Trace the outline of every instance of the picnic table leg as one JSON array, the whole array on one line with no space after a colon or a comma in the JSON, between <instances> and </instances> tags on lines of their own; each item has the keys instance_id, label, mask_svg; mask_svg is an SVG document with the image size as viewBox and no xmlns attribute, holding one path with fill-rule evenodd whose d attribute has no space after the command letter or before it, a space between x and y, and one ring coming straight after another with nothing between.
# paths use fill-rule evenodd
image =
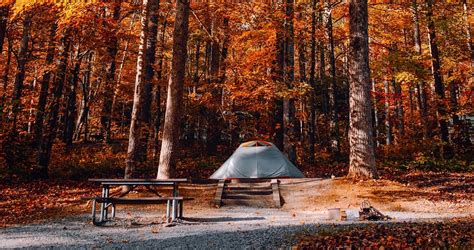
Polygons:
<instances>
[{"instance_id":1,"label":"picnic table leg","mask_svg":"<svg viewBox=\"0 0 474 250\"><path fill-rule=\"evenodd\" d=\"M166 221L168 222L170 218L170 213L171 209L170 205L171 207L171 201L169 200L167 200L167 204L166 215Z\"/></svg>"},{"instance_id":2,"label":"picnic table leg","mask_svg":"<svg viewBox=\"0 0 474 250\"><path fill-rule=\"evenodd\" d=\"M104 217L106 221L108 218L108 211L109 203L105 203L105 209L104 214L105 216ZM109 196L109 186L106 186L105 189L105 197L108 198Z\"/></svg>"},{"instance_id":3,"label":"picnic table leg","mask_svg":"<svg viewBox=\"0 0 474 250\"><path fill-rule=\"evenodd\" d=\"M103 222L104 220L104 215L105 203L101 203L100 212L100 222ZM105 185L102 189L102 192L101 197L105 198Z\"/></svg>"},{"instance_id":4,"label":"picnic table leg","mask_svg":"<svg viewBox=\"0 0 474 250\"><path fill-rule=\"evenodd\" d=\"M175 221L177 212L177 206L176 202L178 201L174 200L172 202L172 211L173 209L172 214L172 221Z\"/></svg>"},{"instance_id":5,"label":"picnic table leg","mask_svg":"<svg viewBox=\"0 0 474 250\"><path fill-rule=\"evenodd\" d=\"M176 218L178 213L178 207L176 203L178 201L174 200L172 201L173 207L172 205L173 211L172 218L173 222ZM177 197L179 196L179 192L178 185L179 185L176 181L173 186L173 197Z\"/></svg>"},{"instance_id":6,"label":"picnic table leg","mask_svg":"<svg viewBox=\"0 0 474 250\"><path fill-rule=\"evenodd\" d=\"M183 200L178 202L179 210L178 217L182 219L183 217L183 205L184 201Z\"/></svg>"}]
</instances>

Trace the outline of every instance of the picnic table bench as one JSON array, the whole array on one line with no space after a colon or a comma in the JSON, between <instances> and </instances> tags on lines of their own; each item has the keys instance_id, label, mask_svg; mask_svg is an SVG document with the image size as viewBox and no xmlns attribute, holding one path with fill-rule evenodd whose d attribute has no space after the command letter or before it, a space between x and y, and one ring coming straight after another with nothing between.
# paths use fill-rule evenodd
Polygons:
<instances>
[{"instance_id":1,"label":"picnic table bench","mask_svg":"<svg viewBox=\"0 0 474 250\"><path fill-rule=\"evenodd\" d=\"M167 204L166 215L167 221L173 221L177 218L183 218L183 204L185 200L193 200L190 198L179 196L179 183L187 182L187 179L169 179L165 180L149 179L88 179L92 182L100 183L102 187L102 194L98 197L83 197L84 200L92 200L92 221L94 225L99 225L107 221L109 212L107 208L111 208L111 212L112 218L115 217L116 204L122 204L135 205L146 204ZM148 190L157 196L151 197L123 197L138 186L143 186ZM110 197L110 186L130 186L126 193L122 193L117 197ZM172 195L168 197L164 197L151 187L155 186L172 186ZM99 221L96 220L96 203L100 203L99 217Z\"/></svg>"}]
</instances>

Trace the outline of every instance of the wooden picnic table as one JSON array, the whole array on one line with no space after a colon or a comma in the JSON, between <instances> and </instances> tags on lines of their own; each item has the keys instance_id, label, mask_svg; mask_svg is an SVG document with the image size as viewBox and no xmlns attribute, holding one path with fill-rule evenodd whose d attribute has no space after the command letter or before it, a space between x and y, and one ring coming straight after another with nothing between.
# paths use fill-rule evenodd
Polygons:
<instances>
[{"instance_id":1,"label":"wooden picnic table","mask_svg":"<svg viewBox=\"0 0 474 250\"><path fill-rule=\"evenodd\" d=\"M167 219L170 219L170 212L171 214L171 220L175 220L177 216L182 217L183 211L183 202L185 198L179 196L179 184L187 182L188 180L184 178L178 179L162 179L164 180L156 179L89 179L89 181L99 183L102 187L102 193L100 197L84 198L87 199L92 199L93 201L92 215L93 223L97 224L95 220L95 203L97 202L101 203L100 210L100 218L99 223L107 222L108 212L108 208L112 205L112 217L115 217L115 204L157 204L166 202L167 206ZM127 198L122 198L138 186L143 186L156 195L155 197ZM172 197L163 197L151 187L155 186L172 186ZM110 197L110 186L130 186L127 192L121 194L117 197Z\"/></svg>"}]
</instances>

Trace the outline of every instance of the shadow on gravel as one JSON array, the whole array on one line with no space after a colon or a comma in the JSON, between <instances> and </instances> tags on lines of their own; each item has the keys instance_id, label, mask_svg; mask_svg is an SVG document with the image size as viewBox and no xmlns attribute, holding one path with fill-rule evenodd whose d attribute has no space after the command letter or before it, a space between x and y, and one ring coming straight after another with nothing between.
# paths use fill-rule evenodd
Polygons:
<instances>
[{"instance_id":1,"label":"shadow on gravel","mask_svg":"<svg viewBox=\"0 0 474 250\"><path fill-rule=\"evenodd\" d=\"M266 218L262 217L243 217L239 218L231 217L220 217L202 218L198 218L194 217L192 218L184 218L185 221L194 222L224 222L243 221L263 220Z\"/></svg>"}]
</instances>

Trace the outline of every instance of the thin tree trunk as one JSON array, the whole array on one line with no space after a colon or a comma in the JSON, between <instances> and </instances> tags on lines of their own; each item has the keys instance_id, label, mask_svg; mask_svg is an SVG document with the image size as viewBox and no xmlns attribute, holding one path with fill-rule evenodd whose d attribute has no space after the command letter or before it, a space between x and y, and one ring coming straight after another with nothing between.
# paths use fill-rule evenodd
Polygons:
<instances>
[{"instance_id":1,"label":"thin tree trunk","mask_svg":"<svg viewBox=\"0 0 474 250\"><path fill-rule=\"evenodd\" d=\"M418 97L420 110L420 114L421 118L420 121L423 127L423 138L428 140L429 136L429 128L428 123L429 125L428 114L428 97L425 82L421 82L417 84L418 92ZM417 0L413 0L412 5L413 27L413 33L415 45L415 51L419 57L422 55L421 39L418 9Z\"/></svg>"},{"instance_id":2,"label":"thin tree trunk","mask_svg":"<svg viewBox=\"0 0 474 250\"><path fill-rule=\"evenodd\" d=\"M392 129L391 125L390 98L390 85L388 80L384 80L384 96L385 110L385 114L384 121L385 125L386 145L391 145L393 141Z\"/></svg>"},{"instance_id":3,"label":"thin tree trunk","mask_svg":"<svg viewBox=\"0 0 474 250\"><path fill-rule=\"evenodd\" d=\"M113 34L108 42L107 52L108 56L107 71L104 88L103 97L104 97L103 102L101 114L101 132L106 142L109 142L111 138L111 126L113 115L113 104L114 86L114 82L116 71L116 59L118 51L118 41L117 34ZM113 5L113 12L112 17L115 23L119 25L120 14L121 8L121 4L122 0L114 0Z\"/></svg>"},{"instance_id":4,"label":"thin tree trunk","mask_svg":"<svg viewBox=\"0 0 474 250\"><path fill-rule=\"evenodd\" d=\"M25 76L26 65L28 60L28 48L30 37L30 33L31 21L32 17L30 13L27 13L24 17L22 38L20 43L20 47L18 51L17 62L17 72L15 78L12 100L12 131L15 131L16 129L17 116L20 111L21 107L21 99L23 87L23 84Z\"/></svg>"},{"instance_id":5,"label":"thin tree trunk","mask_svg":"<svg viewBox=\"0 0 474 250\"><path fill-rule=\"evenodd\" d=\"M178 152L179 135L181 116L181 112L185 74L187 54L187 48L190 4L188 0L179 0L177 2L175 24L173 34L173 47L171 68L168 86L168 92L163 134L163 140L160 154L160 158L157 179L167 179L174 175L176 160Z\"/></svg>"},{"instance_id":6,"label":"thin tree trunk","mask_svg":"<svg viewBox=\"0 0 474 250\"><path fill-rule=\"evenodd\" d=\"M474 67L474 42L472 38L470 22L469 21L469 15L470 11L468 5L467 0L463 0L463 17L465 24L465 29L467 40L467 45L470 52L471 66L471 74L474 74L474 72L472 72L472 70Z\"/></svg>"},{"instance_id":7,"label":"thin tree trunk","mask_svg":"<svg viewBox=\"0 0 474 250\"><path fill-rule=\"evenodd\" d=\"M294 4L293 0L286 0L285 9L285 21L284 25L285 35L284 72L284 79L286 86L290 89L292 89L294 84L294 17ZM284 138L284 152L290 161L296 164L296 148L293 141L296 135L295 130L296 132L295 124L296 126L294 98L284 97L283 104L283 118Z\"/></svg>"},{"instance_id":8,"label":"thin tree trunk","mask_svg":"<svg viewBox=\"0 0 474 250\"><path fill-rule=\"evenodd\" d=\"M275 66L273 74L273 80L278 83L282 83L284 79L285 53L285 38L283 30L284 29L282 21L277 18L276 22L278 26L276 32L276 39L275 43L276 47L275 60ZM273 123L274 131L274 141L276 146L282 151L284 150L284 113L284 106L283 101L280 97L275 100L274 115L274 125ZM279 1L279 5L281 4ZM278 9L275 11L279 11Z\"/></svg>"},{"instance_id":9,"label":"thin tree trunk","mask_svg":"<svg viewBox=\"0 0 474 250\"><path fill-rule=\"evenodd\" d=\"M328 94L328 86L326 80L326 75L325 70L326 66L325 61L325 46L324 42L321 38L318 42L319 56L320 57L319 64L319 76L320 84L319 88L321 89L321 111L324 115L328 114L329 99ZM319 21L320 23L324 23L324 16L322 11L320 11L319 14Z\"/></svg>"},{"instance_id":10,"label":"thin tree trunk","mask_svg":"<svg viewBox=\"0 0 474 250\"><path fill-rule=\"evenodd\" d=\"M309 81L311 86L314 89L310 95L310 107L309 134L309 139L310 163L314 163L315 159L314 155L315 153L315 144L316 142L315 137L315 133L317 124L316 119L317 114L316 113L316 100L317 94L316 89L316 10L316 0L312 0L311 26L311 50L310 55L311 53L310 60L310 77Z\"/></svg>"},{"instance_id":11,"label":"thin tree trunk","mask_svg":"<svg viewBox=\"0 0 474 250\"><path fill-rule=\"evenodd\" d=\"M339 131L336 100L336 70L334 50L334 46L332 16L332 11L329 0L325 0L326 26L326 34L328 41L329 64L330 66L330 81L328 85L328 106L330 122L330 146L332 154L337 157L339 153Z\"/></svg>"},{"instance_id":12,"label":"thin tree trunk","mask_svg":"<svg viewBox=\"0 0 474 250\"><path fill-rule=\"evenodd\" d=\"M434 24L433 17L432 6L433 0L426 0L427 6L427 22L428 36L430 45L430 49L432 68L432 74L434 82L435 92L437 96L437 110L439 130L439 135L441 140L446 144L443 148L444 157L450 157L449 143L448 129L448 125L446 119L446 108L444 102L445 97L444 86L442 81L440 61L439 54L436 37L435 22Z\"/></svg>"},{"instance_id":13,"label":"thin tree trunk","mask_svg":"<svg viewBox=\"0 0 474 250\"><path fill-rule=\"evenodd\" d=\"M141 27L140 42L137 60L136 73L135 85L130 127L129 138L127 153L125 173L125 178L132 178L134 174L137 161L139 160L139 146L141 135L141 109L143 105L144 77L145 57L146 57L148 29L148 22L150 3L151 0L144 0L142 5L141 22Z\"/></svg>"},{"instance_id":14,"label":"thin tree trunk","mask_svg":"<svg viewBox=\"0 0 474 250\"><path fill-rule=\"evenodd\" d=\"M369 51L368 30L368 8L367 0L349 0L350 29L349 33L350 41L349 71L350 87L350 118L349 139L350 155L349 176L356 178L377 178L377 172L375 166L375 159L373 141L371 111L370 102L371 104L370 85Z\"/></svg>"},{"instance_id":15,"label":"thin tree trunk","mask_svg":"<svg viewBox=\"0 0 474 250\"><path fill-rule=\"evenodd\" d=\"M59 109L61 104L61 97L63 93L64 84L66 77L66 73L70 43L66 31L61 40L55 77L53 85L54 87L52 99L51 101L50 112L46 130L41 142L38 158L38 165L36 170L34 176L38 178L48 178L48 168L51 156L52 147L56 136L57 126L59 113Z\"/></svg>"},{"instance_id":16,"label":"thin tree trunk","mask_svg":"<svg viewBox=\"0 0 474 250\"><path fill-rule=\"evenodd\" d=\"M4 53L3 52L3 48L4 40L6 35L7 29L7 25L11 7L11 5L5 5L0 7L0 54Z\"/></svg>"},{"instance_id":17,"label":"thin tree trunk","mask_svg":"<svg viewBox=\"0 0 474 250\"><path fill-rule=\"evenodd\" d=\"M402 92L400 83L395 80L397 79L393 79L392 82L395 95L396 105L396 110L398 119L398 137L402 137L400 136L403 135L405 131L404 130L405 126L404 125L404 118L403 99Z\"/></svg>"},{"instance_id":18,"label":"thin tree trunk","mask_svg":"<svg viewBox=\"0 0 474 250\"><path fill-rule=\"evenodd\" d=\"M373 113L373 127L374 139L375 147L379 146L378 135L379 137L379 116L378 118L379 112L378 107L379 99L377 94L376 83L375 79L372 79L372 87L373 103L372 107Z\"/></svg>"},{"instance_id":19,"label":"thin tree trunk","mask_svg":"<svg viewBox=\"0 0 474 250\"><path fill-rule=\"evenodd\" d=\"M75 124L77 117L77 109L76 105L77 91L77 85L79 80L79 76L82 60L82 56L80 56L80 48L78 44L77 46L75 58L75 62L71 77L70 78L69 92L68 94L66 111L65 128L63 141L68 145L72 145L75 126Z\"/></svg>"},{"instance_id":20,"label":"thin tree trunk","mask_svg":"<svg viewBox=\"0 0 474 250\"><path fill-rule=\"evenodd\" d=\"M49 84L52 72L48 68L43 74L42 78L40 82L40 90L38 102L37 110L35 118L34 137L34 143L37 147L40 145L42 134L43 136L44 118L45 114L49 88ZM49 66L53 64L54 60L55 46L55 39L57 28L56 21L51 26L49 40L48 48L46 57L45 64Z\"/></svg>"},{"instance_id":21,"label":"thin tree trunk","mask_svg":"<svg viewBox=\"0 0 474 250\"><path fill-rule=\"evenodd\" d=\"M3 82L3 92L1 101L2 101L1 105L0 106L1 109L0 124L4 124L4 114L5 116L4 110L6 105L7 99L7 90L11 65L11 58L13 50L13 42L8 35L7 40L8 40L7 59L2 78ZM3 126L0 126L0 127L3 131Z\"/></svg>"},{"instance_id":22,"label":"thin tree trunk","mask_svg":"<svg viewBox=\"0 0 474 250\"><path fill-rule=\"evenodd\" d=\"M84 141L88 141L88 127L89 105L89 101L91 97L90 90L90 79L92 68L92 63L93 53L89 52L87 56L87 66L83 74L83 78L81 86L82 86L82 96L79 115L76 123L76 127L74 135L74 140L79 140L82 129L84 126Z\"/></svg>"}]
</instances>

